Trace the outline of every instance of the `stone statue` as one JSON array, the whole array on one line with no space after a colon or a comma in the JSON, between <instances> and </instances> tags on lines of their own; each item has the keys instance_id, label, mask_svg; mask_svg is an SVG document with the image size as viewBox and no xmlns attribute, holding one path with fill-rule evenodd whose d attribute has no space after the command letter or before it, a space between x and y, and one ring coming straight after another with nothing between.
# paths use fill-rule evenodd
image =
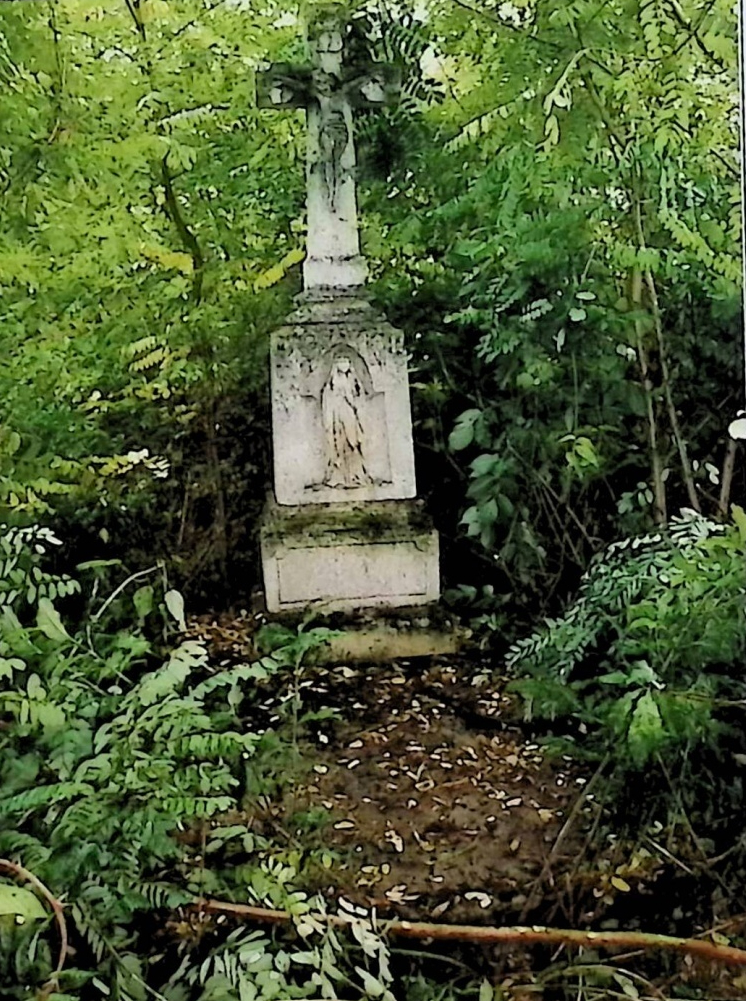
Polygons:
<instances>
[{"instance_id":1,"label":"stone statue","mask_svg":"<svg viewBox=\"0 0 746 1001\"><path fill-rule=\"evenodd\" d=\"M316 166L322 173L326 196L331 214L336 215L338 208L339 193L345 174L343 163L343 157L350 141L350 134L344 114L340 109L328 109L322 119L319 131L319 157Z\"/></svg>"},{"instance_id":2,"label":"stone statue","mask_svg":"<svg viewBox=\"0 0 746 1001\"><path fill-rule=\"evenodd\" d=\"M364 450L364 426L362 416L362 407L365 397L364 387L355 370L354 362L348 354L337 354L332 361L328 377L323 387L321 397L322 416L326 439L326 472L321 485L332 487L354 488L371 484L371 478L366 469Z\"/></svg>"}]
</instances>

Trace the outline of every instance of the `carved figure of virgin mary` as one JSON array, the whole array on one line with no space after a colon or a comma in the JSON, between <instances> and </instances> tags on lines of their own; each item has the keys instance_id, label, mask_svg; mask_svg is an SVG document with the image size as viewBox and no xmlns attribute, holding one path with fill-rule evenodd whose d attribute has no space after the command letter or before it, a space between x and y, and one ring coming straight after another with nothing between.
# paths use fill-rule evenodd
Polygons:
<instances>
[{"instance_id":1,"label":"carved figure of virgin mary","mask_svg":"<svg viewBox=\"0 0 746 1001\"><path fill-rule=\"evenodd\" d=\"M326 439L327 453L326 472L322 482L324 486L350 488L363 486L372 482L366 467L364 445L364 432L362 412L365 390L356 372L352 358L346 354L338 354L332 360L329 373L322 390L321 399L322 416Z\"/></svg>"}]
</instances>

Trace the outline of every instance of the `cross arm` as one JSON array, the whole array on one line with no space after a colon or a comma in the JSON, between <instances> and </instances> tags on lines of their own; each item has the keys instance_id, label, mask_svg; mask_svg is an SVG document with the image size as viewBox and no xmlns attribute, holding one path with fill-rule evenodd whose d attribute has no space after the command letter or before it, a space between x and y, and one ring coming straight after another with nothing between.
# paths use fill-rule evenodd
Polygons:
<instances>
[{"instance_id":1,"label":"cross arm","mask_svg":"<svg viewBox=\"0 0 746 1001\"><path fill-rule=\"evenodd\" d=\"M386 63L371 63L362 70L349 69L345 75L345 88L354 107L378 107L384 105L394 104L398 98L401 88L401 74L397 66Z\"/></svg>"},{"instance_id":2,"label":"cross arm","mask_svg":"<svg viewBox=\"0 0 746 1001\"><path fill-rule=\"evenodd\" d=\"M299 66L287 63L278 63L256 75L257 106L261 108L288 108L307 107L313 92L313 68L309 66Z\"/></svg>"}]
</instances>

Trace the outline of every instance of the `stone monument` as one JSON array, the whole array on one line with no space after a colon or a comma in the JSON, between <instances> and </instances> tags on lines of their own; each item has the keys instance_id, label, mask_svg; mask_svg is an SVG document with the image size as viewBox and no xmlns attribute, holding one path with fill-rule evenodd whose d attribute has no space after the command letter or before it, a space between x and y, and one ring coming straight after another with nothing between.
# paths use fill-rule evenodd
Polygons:
<instances>
[{"instance_id":1,"label":"stone monument","mask_svg":"<svg viewBox=\"0 0 746 1001\"><path fill-rule=\"evenodd\" d=\"M309 65L296 67L278 63L258 79L258 100L263 107L305 108L307 120L307 244L302 287L296 309L271 339L271 380L274 492L263 517L261 545L266 601L271 613L317 607L322 611L425 604L439 598L439 539L416 497L407 361L402 334L372 307L364 288L368 271L360 249L357 215L353 123L355 107L383 105L395 88L394 72L384 64L350 67L345 62L345 22L328 13L315 18L308 31Z\"/></svg>"}]
</instances>

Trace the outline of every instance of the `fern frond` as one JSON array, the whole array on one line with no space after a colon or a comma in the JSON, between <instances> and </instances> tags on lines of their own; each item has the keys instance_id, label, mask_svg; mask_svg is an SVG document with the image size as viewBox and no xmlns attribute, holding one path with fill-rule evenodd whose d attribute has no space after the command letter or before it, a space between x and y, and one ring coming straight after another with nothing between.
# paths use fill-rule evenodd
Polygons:
<instances>
[{"instance_id":1,"label":"fern frond","mask_svg":"<svg viewBox=\"0 0 746 1001\"><path fill-rule=\"evenodd\" d=\"M227 670L221 671L197 685L192 691L195 698L201 699L206 695L220 688L230 687L246 681L263 681L275 674L279 667L278 659L271 657L265 657L260 660L250 663L240 664Z\"/></svg>"},{"instance_id":2,"label":"fern frond","mask_svg":"<svg viewBox=\"0 0 746 1001\"><path fill-rule=\"evenodd\" d=\"M51 805L83 795L89 795L95 792L92 786L85 783L69 782L62 782L30 789L7 797L0 798L0 815L4 813L8 814L21 813L44 806Z\"/></svg>"}]
</instances>

